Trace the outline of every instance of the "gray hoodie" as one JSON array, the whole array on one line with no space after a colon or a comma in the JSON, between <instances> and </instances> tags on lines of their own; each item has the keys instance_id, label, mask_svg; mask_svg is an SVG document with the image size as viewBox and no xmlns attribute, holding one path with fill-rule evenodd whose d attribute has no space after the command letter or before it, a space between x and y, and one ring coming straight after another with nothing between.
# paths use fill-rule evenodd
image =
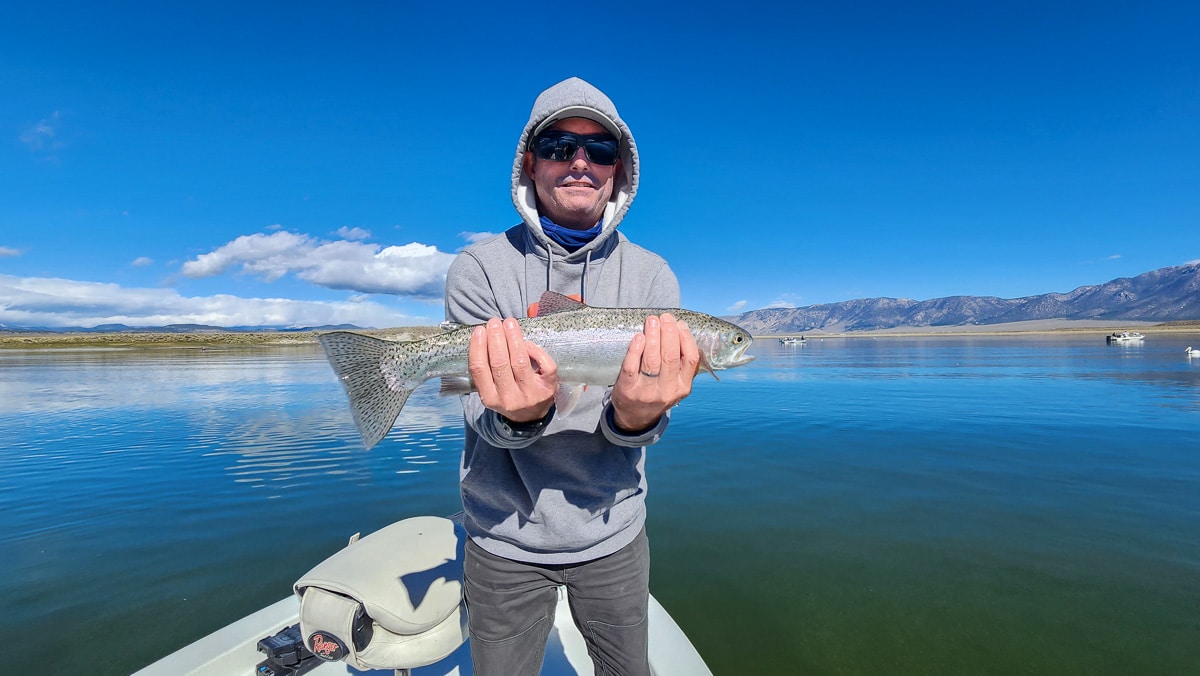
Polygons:
<instances>
[{"instance_id":1,"label":"gray hoodie","mask_svg":"<svg viewBox=\"0 0 1200 676\"><path fill-rule=\"evenodd\" d=\"M635 139L609 99L598 89L576 77L553 86L538 97L518 142L512 173L512 197L523 222L496 236L469 246L453 261L447 277L446 319L463 324L477 324L493 317L522 317L546 289L581 297L586 303L601 307L680 307L678 280L662 258L628 241L617 229L637 192L639 166ZM460 486L467 532L478 545L497 556L537 563L579 563L611 554L635 539L645 521L645 447L657 441L666 429L668 417L643 434L628 436L612 428L606 415L611 389L589 388L571 413L557 416L534 438L515 438L499 424L498 414L483 407L477 393L463 397L466 439L460 470ZM601 112L618 127L623 171L614 178L614 191L604 214L602 234L572 254L543 234L537 213L535 186L522 169L523 152L533 131L560 111L580 105Z\"/></svg>"}]
</instances>

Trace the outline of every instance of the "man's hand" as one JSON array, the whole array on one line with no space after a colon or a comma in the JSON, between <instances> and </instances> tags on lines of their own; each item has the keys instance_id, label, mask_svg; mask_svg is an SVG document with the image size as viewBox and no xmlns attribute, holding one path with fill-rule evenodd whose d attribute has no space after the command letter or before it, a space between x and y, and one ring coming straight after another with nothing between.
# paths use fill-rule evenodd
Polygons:
<instances>
[{"instance_id":1,"label":"man's hand","mask_svg":"<svg viewBox=\"0 0 1200 676\"><path fill-rule=\"evenodd\" d=\"M468 370L484 406L495 411L514 422L531 422L545 417L553 404L558 387L557 366L551 357L540 347L531 342L525 341L519 323L514 319L501 320L493 318L484 326L477 326L474 330L468 347Z\"/></svg>"},{"instance_id":2,"label":"man's hand","mask_svg":"<svg viewBox=\"0 0 1200 676\"><path fill-rule=\"evenodd\" d=\"M631 433L641 432L654 426L665 412L690 394L694 377L698 371L700 357L697 345L687 325L678 322L670 313L646 318L643 332L636 335L629 346L611 397L616 427L621 431Z\"/></svg>"}]
</instances>

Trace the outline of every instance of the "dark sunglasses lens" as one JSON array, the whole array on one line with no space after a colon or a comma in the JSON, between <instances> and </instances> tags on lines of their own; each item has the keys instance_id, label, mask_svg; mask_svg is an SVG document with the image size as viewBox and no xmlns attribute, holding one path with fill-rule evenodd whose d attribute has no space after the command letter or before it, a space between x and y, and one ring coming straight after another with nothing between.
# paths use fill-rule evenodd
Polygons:
<instances>
[{"instance_id":1,"label":"dark sunglasses lens","mask_svg":"<svg viewBox=\"0 0 1200 676\"><path fill-rule=\"evenodd\" d=\"M611 138L579 137L572 134L556 134L537 137L535 144L535 152L539 158L552 161L569 161L574 158L582 141L588 160L594 164L605 165L614 165L618 157L617 141Z\"/></svg>"},{"instance_id":2,"label":"dark sunglasses lens","mask_svg":"<svg viewBox=\"0 0 1200 676\"><path fill-rule=\"evenodd\" d=\"M572 136L545 136L537 138L536 152L540 158L553 161L566 161L572 159L577 152L578 146L576 138Z\"/></svg>"},{"instance_id":3,"label":"dark sunglasses lens","mask_svg":"<svg viewBox=\"0 0 1200 676\"><path fill-rule=\"evenodd\" d=\"M617 142L614 140L590 140L585 143L585 148L588 159L593 163L601 165L614 165L618 159Z\"/></svg>"}]
</instances>

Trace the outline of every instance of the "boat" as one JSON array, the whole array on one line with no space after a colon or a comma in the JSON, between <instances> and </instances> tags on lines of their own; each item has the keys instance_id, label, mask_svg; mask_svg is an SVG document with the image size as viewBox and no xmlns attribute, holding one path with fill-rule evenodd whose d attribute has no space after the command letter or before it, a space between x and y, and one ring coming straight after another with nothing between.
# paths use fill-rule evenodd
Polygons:
<instances>
[{"instance_id":1,"label":"boat","mask_svg":"<svg viewBox=\"0 0 1200 676\"><path fill-rule=\"evenodd\" d=\"M295 593L214 632L137 671L134 676L224 675L235 676L298 676L302 674L395 674L399 676L459 676L473 673L462 588L462 558L466 537L458 515L449 518L425 516L401 520L363 538L353 537L348 545L317 565L294 585ZM656 676L711 676L711 672L689 639L661 604L651 594L648 615L650 670ZM575 676L594 673L585 643L572 618L565 588L559 587L557 608L541 671L542 676Z\"/></svg>"},{"instance_id":2,"label":"boat","mask_svg":"<svg viewBox=\"0 0 1200 676\"><path fill-rule=\"evenodd\" d=\"M1136 332L1131 332L1126 331L1122 332L1115 332L1105 337L1108 344L1128 344L1141 343L1144 338L1143 334Z\"/></svg>"},{"instance_id":3,"label":"boat","mask_svg":"<svg viewBox=\"0 0 1200 676\"><path fill-rule=\"evenodd\" d=\"M804 336L787 336L779 338L779 343L783 345L790 345L805 344L808 339Z\"/></svg>"}]
</instances>

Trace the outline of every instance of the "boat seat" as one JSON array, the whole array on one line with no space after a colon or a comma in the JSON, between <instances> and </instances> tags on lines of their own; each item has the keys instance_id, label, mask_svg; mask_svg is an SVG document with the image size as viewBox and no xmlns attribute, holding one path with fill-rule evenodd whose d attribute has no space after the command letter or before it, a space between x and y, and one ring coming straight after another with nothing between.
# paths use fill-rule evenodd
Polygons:
<instances>
[{"instance_id":1,"label":"boat seat","mask_svg":"<svg viewBox=\"0 0 1200 676\"><path fill-rule=\"evenodd\" d=\"M442 517L424 516L404 519L359 539L357 534L348 545L312 569L295 583L294 590L301 600L300 627L307 647L317 656L330 661L342 660L361 670L381 669L404 670L433 664L455 651L467 638L467 616L463 593L463 559L466 535L462 525Z\"/></svg>"}]
</instances>

